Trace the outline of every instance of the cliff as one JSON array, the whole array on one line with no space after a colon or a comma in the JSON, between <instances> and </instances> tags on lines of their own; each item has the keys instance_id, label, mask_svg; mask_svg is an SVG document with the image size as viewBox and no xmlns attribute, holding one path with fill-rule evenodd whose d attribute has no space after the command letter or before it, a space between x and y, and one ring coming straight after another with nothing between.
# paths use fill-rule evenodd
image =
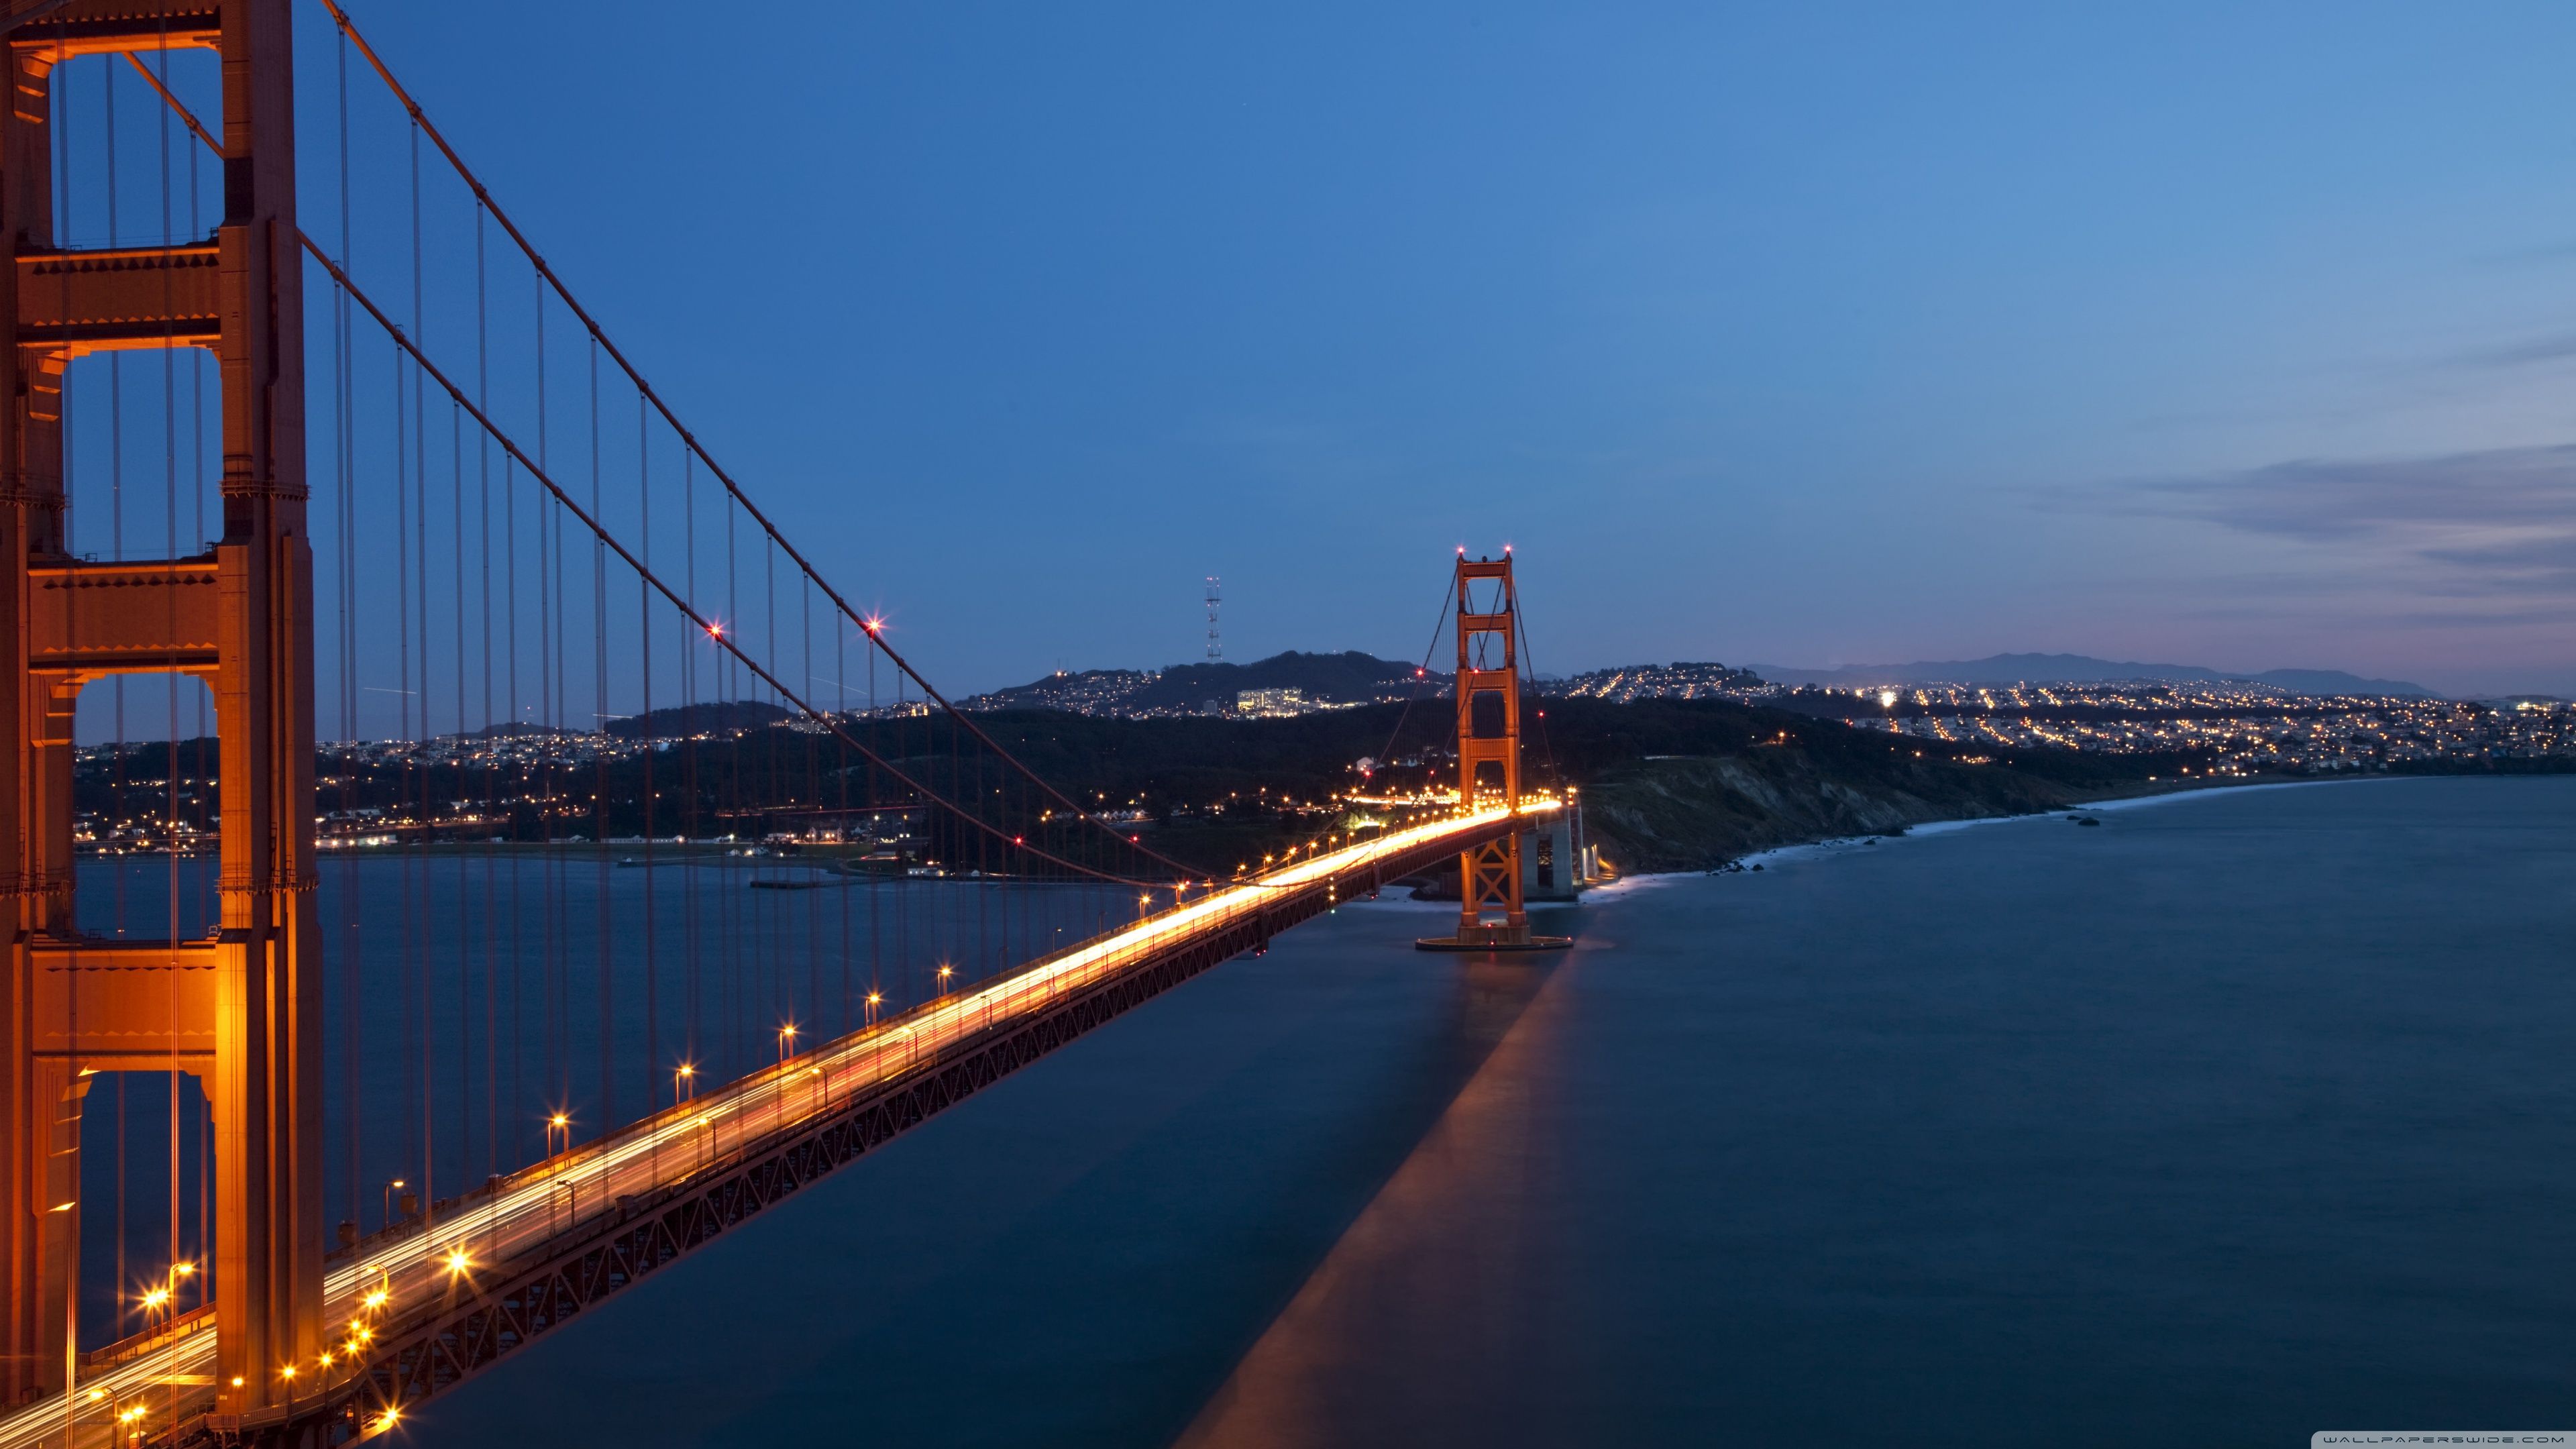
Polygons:
<instances>
[{"instance_id":1,"label":"cliff","mask_svg":"<svg viewBox=\"0 0 2576 1449\"><path fill-rule=\"evenodd\" d=\"M1894 832L1927 821L2032 813L2068 805L2074 797L2060 784L2004 767L1912 759L1872 761L1845 754L1828 762L1796 747L1758 748L1723 755L1642 759L1607 769L1582 791L1585 828L1610 863L1623 873L1704 869L1748 852L1831 837Z\"/></svg>"}]
</instances>

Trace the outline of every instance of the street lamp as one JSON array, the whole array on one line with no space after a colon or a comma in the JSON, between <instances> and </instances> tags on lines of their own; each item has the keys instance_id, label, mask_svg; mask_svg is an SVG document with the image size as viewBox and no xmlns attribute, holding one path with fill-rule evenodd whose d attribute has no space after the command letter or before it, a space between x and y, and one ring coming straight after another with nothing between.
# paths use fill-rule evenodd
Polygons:
<instances>
[{"instance_id":1,"label":"street lamp","mask_svg":"<svg viewBox=\"0 0 2576 1449\"><path fill-rule=\"evenodd\" d=\"M793 1042L798 1029L792 1022L782 1026L778 1032L779 1050L779 1059L782 1063L794 1050Z\"/></svg>"},{"instance_id":2,"label":"street lamp","mask_svg":"<svg viewBox=\"0 0 2576 1449\"><path fill-rule=\"evenodd\" d=\"M954 973L953 965L943 964L938 967L936 974L943 996L947 990L949 982Z\"/></svg>"},{"instance_id":3,"label":"street lamp","mask_svg":"<svg viewBox=\"0 0 2576 1449\"><path fill-rule=\"evenodd\" d=\"M882 993L875 991L870 991L865 998L866 1021L871 1027L875 1024L882 1001Z\"/></svg>"},{"instance_id":4,"label":"street lamp","mask_svg":"<svg viewBox=\"0 0 2576 1449\"><path fill-rule=\"evenodd\" d=\"M383 1223L389 1227L394 1222L392 1202L393 1194L407 1187L406 1179L391 1179L384 1186L384 1206Z\"/></svg>"},{"instance_id":5,"label":"street lamp","mask_svg":"<svg viewBox=\"0 0 2576 1449\"><path fill-rule=\"evenodd\" d=\"M693 1064L684 1062L675 1069L675 1099L685 1102L690 1099L693 1094L695 1071Z\"/></svg>"},{"instance_id":6,"label":"street lamp","mask_svg":"<svg viewBox=\"0 0 2576 1449\"><path fill-rule=\"evenodd\" d=\"M549 1157L557 1152L556 1143L559 1135L561 1140L561 1151L569 1152L569 1134L570 1120L567 1113L557 1112L548 1117L546 1127L546 1149Z\"/></svg>"}]
</instances>

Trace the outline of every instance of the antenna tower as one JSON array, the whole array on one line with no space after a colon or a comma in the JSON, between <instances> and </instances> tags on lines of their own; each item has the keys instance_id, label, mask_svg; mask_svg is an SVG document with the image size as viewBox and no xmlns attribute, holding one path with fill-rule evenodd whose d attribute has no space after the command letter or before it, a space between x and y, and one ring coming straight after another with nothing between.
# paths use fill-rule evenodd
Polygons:
<instances>
[{"instance_id":1,"label":"antenna tower","mask_svg":"<svg viewBox=\"0 0 2576 1449\"><path fill-rule=\"evenodd\" d=\"M1220 580L1218 576L1207 576L1205 580L1205 596L1207 633L1206 658L1210 663L1222 660L1219 626L1219 612L1221 601Z\"/></svg>"}]
</instances>

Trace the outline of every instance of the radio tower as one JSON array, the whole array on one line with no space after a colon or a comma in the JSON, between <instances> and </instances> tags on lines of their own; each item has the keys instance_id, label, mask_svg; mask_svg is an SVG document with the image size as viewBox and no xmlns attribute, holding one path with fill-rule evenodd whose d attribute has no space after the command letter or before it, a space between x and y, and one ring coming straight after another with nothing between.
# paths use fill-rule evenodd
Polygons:
<instances>
[{"instance_id":1,"label":"radio tower","mask_svg":"<svg viewBox=\"0 0 2576 1449\"><path fill-rule=\"evenodd\" d=\"M1205 580L1205 594L1207 633L1206 659L1211 662L1221 661L1222 655L1219 628L1219 611L1221 600L1220 580L1218 576L1207 576Z\"/></svg>"}]
</instances>

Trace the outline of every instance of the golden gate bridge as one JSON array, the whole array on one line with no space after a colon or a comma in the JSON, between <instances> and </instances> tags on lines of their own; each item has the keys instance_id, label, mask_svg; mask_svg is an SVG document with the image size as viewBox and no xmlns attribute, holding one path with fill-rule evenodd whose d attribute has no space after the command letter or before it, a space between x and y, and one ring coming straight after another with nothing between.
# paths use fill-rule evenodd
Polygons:
<instances>
[{"instance_id":1,"label":"golden gate bridge","mask_svg":"<svg viewBox=\"0 0 2576 1449\"><path fill-rule=\"evenodd\" d=\"M1523 817L1554 805L1520 786L1519 608L1509 558L1456 560L1457 800L1305 843L1257 866L1191 866L1042 778L937 689L755 504L556 273L334 0L314 0L329 57L298 76L291 0L7 0L12 105L0 111L0 218L14 302L0 311L0 571L0 860L16 895L0 1049L0 1444L341 1444L398 1429L409 1409L948 1105L1138 1003L1356 895L1456 858L1464 891L1454 949L1539 947L1521 906ZM747 896L740 822L768 812L831 820L866 842L831 888ZM297 104L328 122L299 179ZM795 729L736 729L747 701Z\"/></svg>"}]
</instances>

